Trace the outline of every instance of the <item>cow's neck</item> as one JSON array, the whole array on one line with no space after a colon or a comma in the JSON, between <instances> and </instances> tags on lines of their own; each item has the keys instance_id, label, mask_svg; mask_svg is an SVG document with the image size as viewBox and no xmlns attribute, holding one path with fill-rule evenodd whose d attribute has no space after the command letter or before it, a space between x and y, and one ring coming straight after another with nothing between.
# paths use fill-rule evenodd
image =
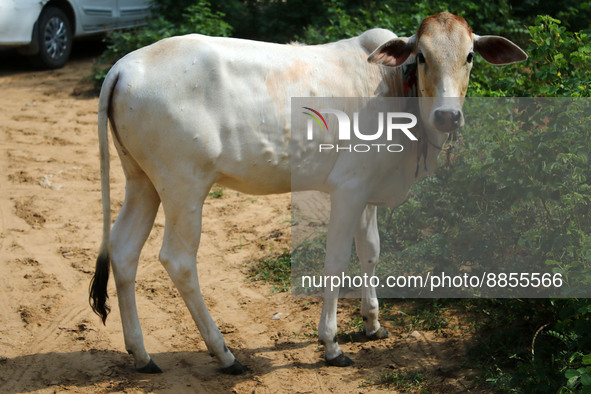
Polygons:
<instances>
[{"instance_id":1,"label":"cow's neck","mask_svg":"<svg viewBox=\"0 0 591 394\"><path fill-rule=\"evenodd\" d=\"M419 125L419 127L412 128L419 140L419 141L413 145L411 157L416 159L414 165L412 167L414 179L417 179L428 175L436 169L438 164L438 158L444 148L445 143L449 136L449 133L442 133L435 130L431 130L423 125Z\"/></svg>"},{"instance_id":2,"label":"cow's neck","mask_svg":"<svg viewBox=\"0 0 591 394\"><path fill-rule=\"evenodd\" d=\"M413 62L402 65L402 79L403 93L403 97L418 97L418 93L417 88L418 84L417 77L417 64L415 60Z\"/></svg>"},{"instance_id":3,"label":"cow's neck","mask_svg":"<svg viewBox=\"0 0 591 394\"><path fill-rule=\"evenodd\" d=\"M407 61L401 67L380 67L381 73L380 77L387 88L378 94L378 95L386 97L418 97L418 92L417 67L414 55L411 55Z\"/></svg>"}]
</instances>

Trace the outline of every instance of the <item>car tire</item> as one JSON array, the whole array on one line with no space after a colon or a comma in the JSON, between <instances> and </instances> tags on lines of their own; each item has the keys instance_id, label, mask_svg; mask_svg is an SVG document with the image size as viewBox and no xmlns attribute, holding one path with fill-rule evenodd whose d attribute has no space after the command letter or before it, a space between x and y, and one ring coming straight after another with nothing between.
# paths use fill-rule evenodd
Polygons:
<instances>
[{"instance_id":1,"label":"car tire","mask_svg":"<svg viewBox=\"0 0 591 394\"><path fill-rule=\"evenodd\" d=\"M71 52L73 39L72 36L71 24L67 16L61 9L49 6L45 8L41 13L38 20L35 34L38 44L39 52L31 58L36 65L45 68L54 69L62 67L68 59Z\"/></svg>"}]
</instances>

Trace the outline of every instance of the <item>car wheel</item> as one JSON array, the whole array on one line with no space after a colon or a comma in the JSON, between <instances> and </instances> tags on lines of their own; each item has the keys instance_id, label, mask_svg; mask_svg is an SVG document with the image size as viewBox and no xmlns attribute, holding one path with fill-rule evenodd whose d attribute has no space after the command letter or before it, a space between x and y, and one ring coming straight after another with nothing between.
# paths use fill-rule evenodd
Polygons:
<instances>
[{"instance_id":1,"label":"car wheel","mask_svg":"<svg viewBox=\"0 0 591 394\"><path fill-rule=\"evenodd\" d=\"M38 20L37 29L37 37L39 48L39 53L33 57L34 62L40 66L53 69L62 67L68 59L72 48L72 32L70 22L67 16L61 9L54 7L47 7L42 12Z\"/></svg>"}]
</instances>

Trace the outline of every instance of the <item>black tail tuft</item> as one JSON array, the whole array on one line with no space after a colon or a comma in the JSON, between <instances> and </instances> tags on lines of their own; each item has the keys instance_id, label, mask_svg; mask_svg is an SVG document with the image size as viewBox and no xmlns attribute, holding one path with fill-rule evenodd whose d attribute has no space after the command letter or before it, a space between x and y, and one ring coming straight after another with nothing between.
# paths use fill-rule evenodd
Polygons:
<instances>
[{"instance_id":1,"label":"black tail tuft","mask_svg":"<svg viewBox=\"0 0 591 394\"><path fill-rule=\"evenodd\" d=\"M111 308L107 303L108 298L107 287L109 276L110 257L108 253L101 253L98 257L96 263L95 273L90 283L90 290L89 301L92 309L101 319L104 325Z\"/></svg>"}]
</instances>

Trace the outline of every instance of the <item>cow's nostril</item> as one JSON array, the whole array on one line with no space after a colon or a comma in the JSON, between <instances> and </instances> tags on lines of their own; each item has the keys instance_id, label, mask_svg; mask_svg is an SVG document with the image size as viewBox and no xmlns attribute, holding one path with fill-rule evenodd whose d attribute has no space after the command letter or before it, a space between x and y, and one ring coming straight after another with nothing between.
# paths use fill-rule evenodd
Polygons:
<instances>
[{"instance_id":1,"label":"cow's nostril","mask_svg":"<svg viewBox=\"0 0 591 394\"><path fill-rule=\"evenodd\" d=\"M444 122L445 120L445 115L446 111L440 110L436 110L434 116L435 114L435 121L438 123Z\"/></svg>"},{"instance_id":2,"label":"cow's nostril","mask_svg":"<svg viewBox=\"0 0 591 394\"><path fill-rule=\"evenodd\" d=\"M454 125L458 125L460 123L461 119L461 112L457 110L453 111L452 110L451 117L452 121Z\"/></svg>"}]
</instances>

